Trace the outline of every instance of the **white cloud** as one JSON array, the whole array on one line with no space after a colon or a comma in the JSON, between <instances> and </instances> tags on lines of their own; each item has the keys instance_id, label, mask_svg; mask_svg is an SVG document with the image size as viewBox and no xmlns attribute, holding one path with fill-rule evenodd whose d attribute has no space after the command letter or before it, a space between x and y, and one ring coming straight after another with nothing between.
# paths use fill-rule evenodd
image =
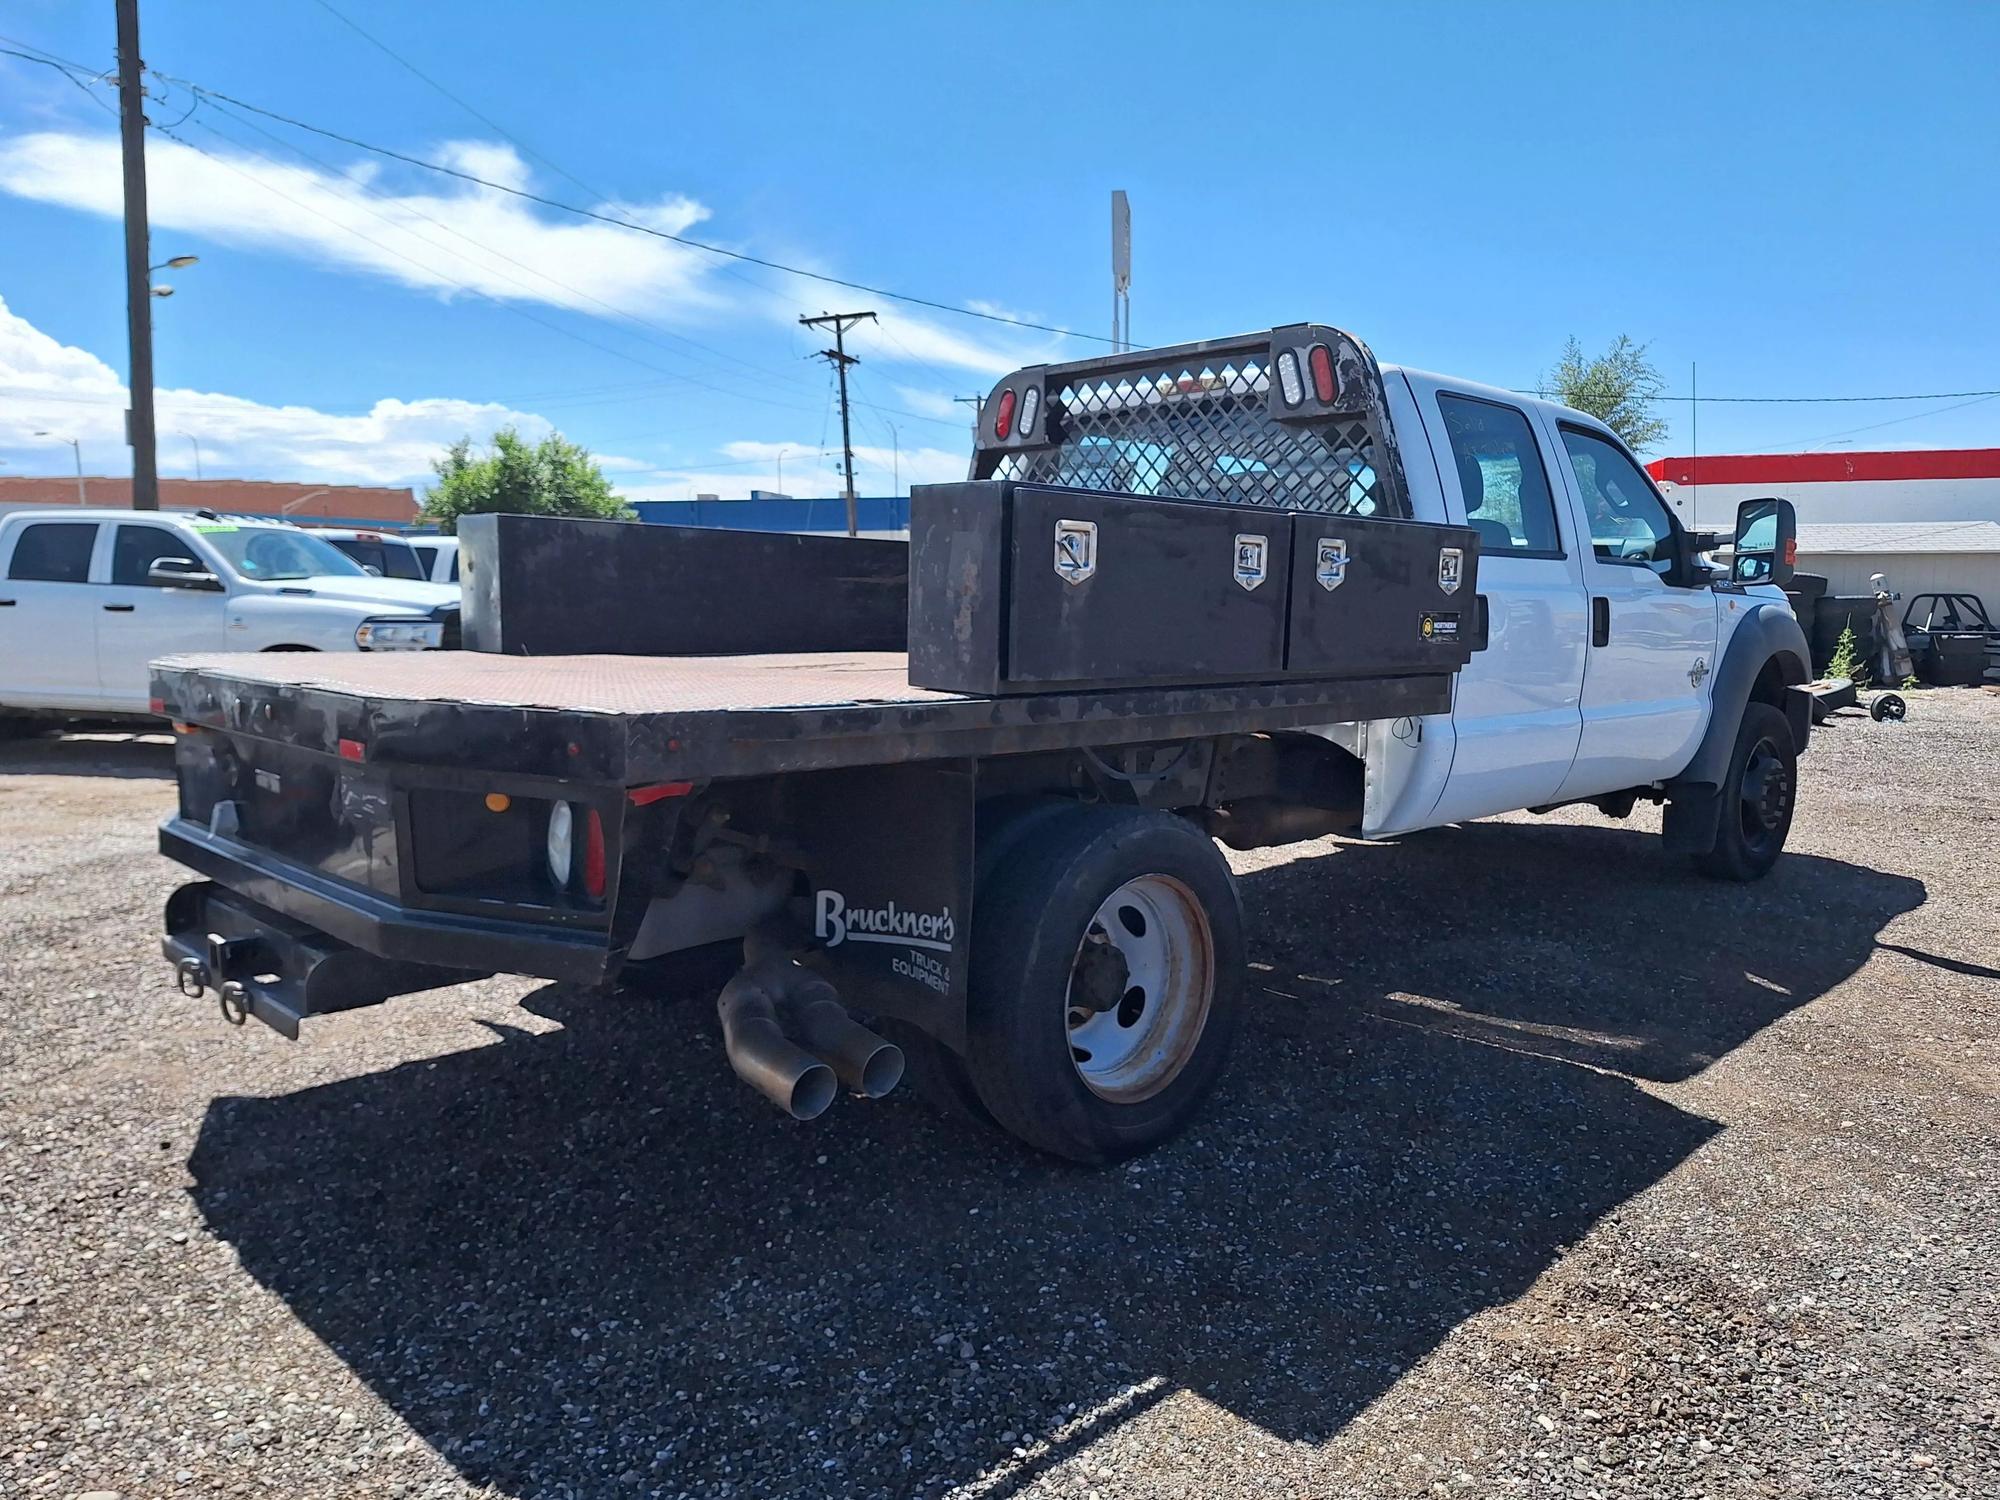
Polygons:
<instances>
[{"instance_id":1,"label":"white cloud","mask_svg":"<svg viewBox=\"0 0 2000 1500\"><path fill-rule=\"evenodd\" d=\"M211 475L371 484L421 483L429 475L429 462L451 442L466 433L481 437L510 422L535 441L552 429L544 418L497 404L445 398L379 399L363 414L342 415L296 405L274 406L222 393L165 388L156 392L156 422L164 472L192 473L193 446L181 435L191 433L200 441L204 470ZM71 458L56 445L78 439L87 471L98 474L130 472L123 428L127 389L112 368L86 350L63 344L16 314L0 298L0 451L8 473L66 472Z\"/></svg>"},{"instance_id":2,"label":"white cloud","mask_svg":"<svg viewBox=\"0 0 2000 1500\"><path fill-rule=\"evenodd\" d=\"M737 312L795 328L801 313L875 302L877 318L849 329L846 346L871 364L926 366L939 380L956 381L961 371L980 387L1020 366L1059 359L1062 338L988 323L953 327L905 304L869 297L789 272L761 273L724 287L715 274L724 264L715 256L610 224L577 219L478 184L422 176L422 191L405 187L410 174L369 160L335 171L215 143L155 138L148 145L149 199L154 231L181 231L363 274L450 298L471 291L514 303L539 303L600 317L621 315L679 322ZM0 192L114 219L122 213L119 147L110 134L51 129L0 138ZM507 187L526 190L533 182L526 163L509 144L456 140L429 150L442 163ZM667 194L651 201L590 205L603 212L674 235L708 220L708 208L685 195ZM968 310L1015 316L986 301L969 301ZM824 269L807 256L792 256L814 271Z\"/></svg>"},{"instance_id":3,"label":"white cloud","mask_svg":"<svg viewBox=\"0 0 2000 1500\"><path fill-rule=\"evenodd\" d=\"M521 199L468 183L433 192L400 192L388 186L372 163L341 174L270 160L219 146L207 155L172 140L156 139L148 144L149 207L155 231L180 230L232 244L250 245L452 296L469 288L501 300L544 303L603 316L608 308L635 315L699 314L720 302L707 284L715 257L611 225L547 215ZM0 191L115 219L121 213L119 146L111 135L42 131L0 140ZM455 141L435 151L445 163L510 186L527 186L528 169L510 146ZM671 194L649 203L601 204L603 210L670 233L682 233L708 216L693 199Z\"/></svg>"}]
</instances>

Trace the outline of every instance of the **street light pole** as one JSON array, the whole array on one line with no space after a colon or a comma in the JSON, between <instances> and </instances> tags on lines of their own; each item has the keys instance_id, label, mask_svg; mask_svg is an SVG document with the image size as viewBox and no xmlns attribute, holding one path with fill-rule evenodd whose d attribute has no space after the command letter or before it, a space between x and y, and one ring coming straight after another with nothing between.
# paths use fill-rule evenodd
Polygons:
<instances>
[{"instance_id":1,"label":"street light pole","mask_svg":"<svg viewBox=\"0 0 2000 1500\"><path fill-rule=\"evenodd\" d=\"M181 432L180 434L188 439L193 447L196 477L199 482L203 477L201 451L198 438L191 433Z\"/></svg>"},{"instance_id":2,"label":"street light pole","mask_svg":"<svg viewBox=\"0 0 2000 1500\"><path fill-rule=\"evenodd\" d=\"M36 430L33 435L39 437L52 437L59 441L65 442L72 447L75 461L78 503L80 507L87 505L86 488L80 451L80 440L75 438L62 438L48 430Z\"/></svg>"}]
</instances>

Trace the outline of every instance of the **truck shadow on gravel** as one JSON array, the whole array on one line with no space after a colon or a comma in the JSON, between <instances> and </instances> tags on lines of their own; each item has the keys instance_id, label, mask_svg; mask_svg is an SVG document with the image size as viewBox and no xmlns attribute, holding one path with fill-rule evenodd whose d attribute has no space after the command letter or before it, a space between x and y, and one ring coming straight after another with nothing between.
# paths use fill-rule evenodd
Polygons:
<instances>
[{"instance_id":1,"label":"truck shadow on gravel","mask_svg":"<svg viewBox=\"0 0 2000 1500\"><path fill-rule=\"evenodd\" d=\"M967 1484L1001 1496L1178 1389L1197 1394L1287 1442L1333 1435L1466 1318L1518 1296L1592 1225L1665 1176L1720 1129L1606 1071L1681 1079L1854 971L1884 924L1924 899L1920 883L1797 854L1752 891L1690 881L1648 835L1590 826L1480 825L1390 851L1322 848L1244 877L1257 969L1239 1054L1213 1105L1189 1136L1134 1167L1093 1174L1050 1164L906 1100L842 1101L815 1126L785 1123L731 1077L705 998L595 1001L549 985L527 1003L565 1025L289 1095L216 1100L191 1160L199 1209L244 1265L467 1479L505 1494L919 1495ZM1167 1448L1153 1461L1193 1476L1229 1455Z\"/></svg>"}]
</instances>

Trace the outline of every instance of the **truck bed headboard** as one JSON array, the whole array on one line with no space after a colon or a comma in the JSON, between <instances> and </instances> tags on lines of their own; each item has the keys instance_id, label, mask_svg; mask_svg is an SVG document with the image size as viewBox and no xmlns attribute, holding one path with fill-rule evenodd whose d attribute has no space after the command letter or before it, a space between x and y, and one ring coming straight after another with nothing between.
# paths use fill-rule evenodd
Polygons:
<instances>
[{"instance_id":1,"label":"truck bed headboard","mask_svg":"<svg viewBox=\"0 0 2000 1500\"><path fill-rule=\"evenodd\" d=\"M1298 324L1259 333L1020 369L998 382L983 406L970 478L994 478L1176 498L1227 501L1318 513L1403 518L1410 514L1407 486L1389 422L1380 368L1365 343L1324 324Z\"/></svg>"}]
</instances>

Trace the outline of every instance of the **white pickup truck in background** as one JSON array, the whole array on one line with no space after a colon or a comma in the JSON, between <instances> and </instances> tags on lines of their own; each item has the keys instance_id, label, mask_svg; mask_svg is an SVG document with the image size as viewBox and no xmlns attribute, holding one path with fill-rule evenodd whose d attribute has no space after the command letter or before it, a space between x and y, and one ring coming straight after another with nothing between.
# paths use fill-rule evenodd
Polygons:
<instances>
[{"instance_id":1,"label":"white pickup truck in background","mask_svg":"<svg viewBox=\"0 0 2000 1500\"><path fill-rule=\"evenodd\" d=\"M147 715L150 660L188 651L329 651L442 649L458 645L460 589L428 582L375 577L312 532L282 522L194 513L137 514L126 509L67 509L0 513L0 728L67 716Z\"/></svg>"}]
</instances>

